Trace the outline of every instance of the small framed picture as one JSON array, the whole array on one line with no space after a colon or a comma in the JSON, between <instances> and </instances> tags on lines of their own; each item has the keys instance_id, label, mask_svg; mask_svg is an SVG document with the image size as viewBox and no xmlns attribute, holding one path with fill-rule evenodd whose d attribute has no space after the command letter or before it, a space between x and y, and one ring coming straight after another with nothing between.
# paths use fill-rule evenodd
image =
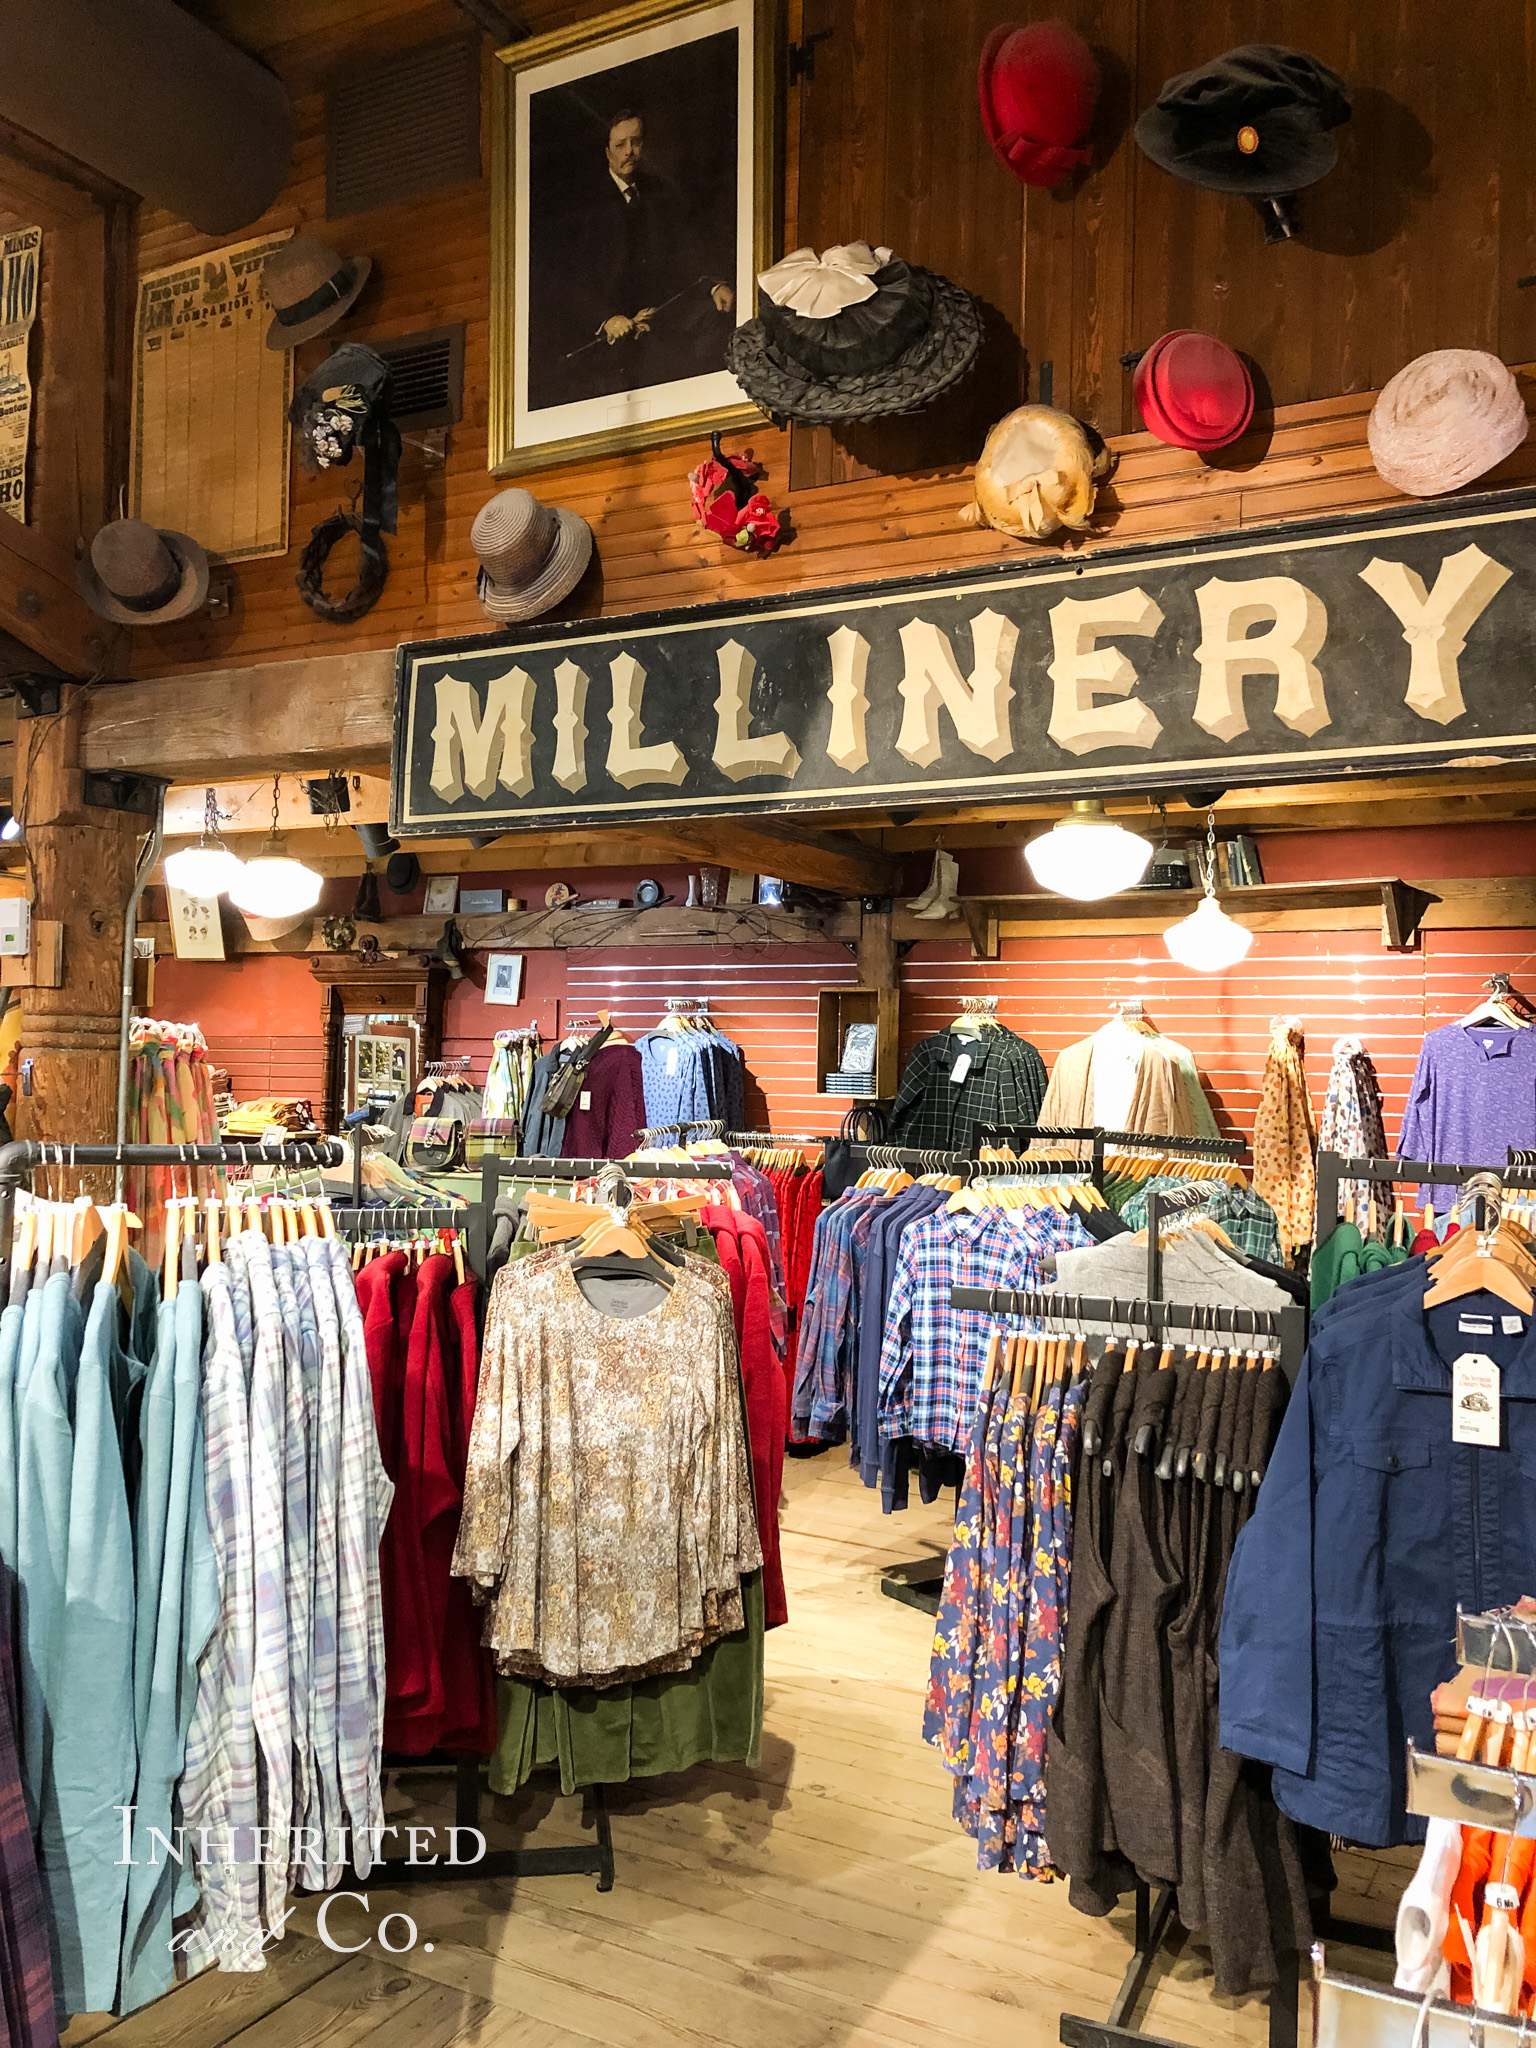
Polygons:
<instances>
[{"instance_id":1,"label":"small framed picture","mask_svg":"<svg viewBox=\"0 0 1536 2048\"><path fill-rule=\"evenodd\" d=\"M459 883L458 875L434 875L427 878L423 909L423 915L452 915L456 909Z\"/></svg>"},{"instance_id":2,"label":"small framed picture","mask_svg":"<svg viewBox=\"0 0 1536 2048\"><path fill-rule=\"evenodd\" d=\"M486 1002L494 1004L514 1006L521 1002L525 955L493 954L488 958L486 989Z\"/></svg>"},{"instance_id":3,"label":"small framed picture","mask_svg":"<svg viewBox=\"0 0 1536 2048\"><path fill-rule=\"evenodd\" d=\"M174 952L177 959L224 961L226 957L217 896L207 897L194 896L167 883L166 888Z\"/></svg>"},{"instance_id":4,"label":"small framed picture","mask_svg":"<svg viewBox=\"0 0 1536 2048\"><path fill-rule=\"evenodd\" d=\"M779 908L783 906L783 896L784 884L783 879L760 875L757 879L757 890L759 906Z\"/></svg>"}]
</instances>

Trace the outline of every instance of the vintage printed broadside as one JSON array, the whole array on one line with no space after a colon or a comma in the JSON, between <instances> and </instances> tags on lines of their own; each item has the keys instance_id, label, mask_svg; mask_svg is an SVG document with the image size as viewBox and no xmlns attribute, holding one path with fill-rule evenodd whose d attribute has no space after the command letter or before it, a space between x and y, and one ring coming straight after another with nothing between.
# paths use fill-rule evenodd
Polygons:
<instances>
[{"instance_id":1,"label":"vintage printed broadside","mask_svg":"<svg viewBox=\"0 0 1536 2048\"><path fill-rule=\"evenodd\" d=\"M136 333L131 505L133 516L194 537L216 558L236 560L286 552L288 517L288 407L292 389L292 352L268 349L264 340L272 315L260 285L266 258L289 238L287 231L224 247L179 264L140 274Z\"/></svg>"},{"instance_id":2,"label":"vintage printed broadside","mask_svg":"<svg viewBox=\"0 0 1536 2048\"><path fill-rule=\"evenodd\" d=\"M27 465L32 401L32 388L28 365L28 341L38 305L42 228L31 227L8 231L0 237L0 509L20 523L26 524Z\"/></svg>"}]
</instances>

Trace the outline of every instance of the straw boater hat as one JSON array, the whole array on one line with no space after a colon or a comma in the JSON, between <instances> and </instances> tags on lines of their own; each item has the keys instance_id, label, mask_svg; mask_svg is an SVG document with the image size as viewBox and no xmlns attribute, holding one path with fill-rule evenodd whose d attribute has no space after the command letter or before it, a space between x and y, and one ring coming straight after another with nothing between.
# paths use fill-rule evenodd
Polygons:
<instances>
[{"instance_id":1,"label":"straw boater hat","mask_svg":"<svg viewBox=\"0 0 1536 2048\"><path fill-rule=\"evenodd\" d=\"M1432 351L1410 362L1391 379L1379 395L1368 421L1368 442L1375 466L1384 479L1411 496L1426 497L1454 490L1485 473L1526 441L1528 427L1525 405L1514 376L1498 357L1466 348Z\"/></svg>"},{"instance_id":2,"label":"straw boater hat","mask_svg":"<svg viewBox=\"0 0 1536 2048\"><path fill-rule=\"evenodd\" d=\"M521 622L549 610L573 589L587 567L592 548L592 530L581 516L567 509L547 506L525 489L507 489L485 504L476 516L471 531L471 545L481 564L476 589L483 611L499 624Z\"/></svg>"},{"instance_id":3,"label":"straw boater hat","mask_svg":"<svg viewBox=\"0 0 1536 2048\"><path fill-rule=\"evenodd\" d=\"M336 324L357 299L371 271L371 257L343 258L318 236L301 232L268 256L263 267L262 288L275 314L266 334L266 347L285 352Z\"/></svg>"},{"instance_id":4,"label":"straw boater hat","mask_svg":"<svg viewBox=\"0 0 1536 2048\"><path fill-rule=\"evenodd\" d=\"M315 913L312 909L278 918L265 918L246 913L241 913L251 939L256 941L277 944L302 931L303 935L296 945L284 949L291 951L303 951L308 944L308 929L314 921Z\"/></svg>"},{"instance_id":5,"label":"straw boater hat","mask_svg":"<svg viewBox=\"0 0 1536 2048\"><path fill-rule=\"evenodd\" d=\"M209 579L208 556L201 545L183 532L157 528L141 520L119 519L101 528L93 538L88 555L78 565L76 581L79 592L94 611L111 621L136 627L168 623L191 615L206 603Z\"/></svg>"},{"instance_id":6,"label":"straw boater hat","mask_svg":"<svg viewBox=\"0 0 1536 2048\"><path fill-rule=\"evenodd\" d=\"M747 395L777 421L850 422L917 412L953 385L974 365L983 334L980 316L973 297L938 274L894 258L891 250L856 241L817 253L811 248L796 249L759 277L758 318L736 328L727 345L727 365Z\"/></svg>"}]
</instances>

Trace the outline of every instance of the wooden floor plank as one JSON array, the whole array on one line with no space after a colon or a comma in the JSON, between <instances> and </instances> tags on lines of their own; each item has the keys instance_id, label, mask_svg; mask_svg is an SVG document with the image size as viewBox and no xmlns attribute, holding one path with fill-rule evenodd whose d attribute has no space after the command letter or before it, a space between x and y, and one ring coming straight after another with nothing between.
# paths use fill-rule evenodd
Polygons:
<instances>
[{"instance_id":1,"label":"wooden floor plank","mask_svg":"<svg viewBox=\"0 0 1536 2048\"><path fill-rule=\"evenodd\" d=\"M160 2048L174 2040L177 2048L220 2048L337 1970L347 1959L320 1943L291 1934L268 1951L265 1969L254 1973L233 1973L210 1968L163 1998L117 2023L106 2037L112 2048Z\"/></svg>"}]
</instances>

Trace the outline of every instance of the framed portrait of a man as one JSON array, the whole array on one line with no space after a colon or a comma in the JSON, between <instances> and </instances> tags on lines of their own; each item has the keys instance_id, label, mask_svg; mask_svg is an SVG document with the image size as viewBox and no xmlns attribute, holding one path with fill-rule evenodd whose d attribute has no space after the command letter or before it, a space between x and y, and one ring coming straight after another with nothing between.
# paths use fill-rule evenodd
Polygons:
<instances>
[{"instance_id":1,"label":"framed portrait of a man","mask_svg":"<svg viewBox=\"0 0 1536 2048\"><path fill-rule=\"evenodd\" d=\"M777 0L641 0L607 15L500 50L494 115L490 468L497 475L762 421L725 365L725 348L735 326L753 315L756 274L771 262Z\"/></svg>"}]
</instances>

